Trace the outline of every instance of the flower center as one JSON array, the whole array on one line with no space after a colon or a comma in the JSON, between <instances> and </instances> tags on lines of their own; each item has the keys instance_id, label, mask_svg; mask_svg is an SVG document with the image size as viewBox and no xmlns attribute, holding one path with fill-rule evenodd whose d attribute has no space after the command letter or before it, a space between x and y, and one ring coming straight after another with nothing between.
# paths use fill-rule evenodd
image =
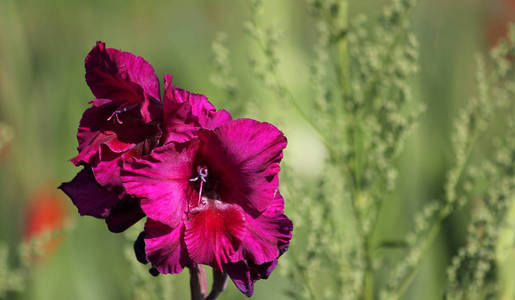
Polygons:
<instances>
[{"instance_id":1,"label":"flower center","mask_svg":"<svg viewBox=\"0 0 515 300\"><path fill-rule=\"evenodd\" d=\"M192 208L202 207L210 203L214 203L214 201L219 200L218 181L214 178L213 174L210 174L207 166L203 165L197 167L197 176L189 179L192 184L194 189L198 192L198 198L196 203L191 203Z\"/></svg>"},{"instance_id":2,"label":"flower center","mask_svg":"<svg viewBox=\"0 0 515 300\"><path fill-rule=\"evenodd\" d=\"M208 170L207 167L200 167L198 170L198 176L197 176L188 180L191 182L194 182L199 181L200 183L198 194L198 198L197 205L198 207L202 202L202 192L204 183L207 183L208 174Z\"/></svg>"},{"instance_id":3,"label":"flower center","mask_svg":"<svg viewBox=\"0 0 515 300\"><path fill-rule=\"evenodd\" d=\"M198 180L201 180L201 182L207 182L208 172L208 171L207 167L201 167L198 169L198 173L199 175L193 178L189 179L190 182L194 182Z\"/></svg>"}]
</instances>

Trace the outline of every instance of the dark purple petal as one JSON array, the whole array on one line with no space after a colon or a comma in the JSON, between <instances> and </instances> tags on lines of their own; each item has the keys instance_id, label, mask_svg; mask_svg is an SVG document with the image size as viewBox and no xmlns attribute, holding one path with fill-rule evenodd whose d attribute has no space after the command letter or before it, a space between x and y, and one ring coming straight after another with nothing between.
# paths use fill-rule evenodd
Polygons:
<instances>
[{"instance_id":1,"label":"dark purple petal","mask_svg":"<svg viewBox=\"0 0 515 300\"><path fill-rule=\"evenodd\" d=\"M145 251L145 243L144 239L146 235L145 231L141 231L133 245L134 252L137 260L141 263L143 264L147 264L148 262Z\"/></svg>"},{"instance_id":2,"label":"dark purple petal","mask_svg":"<svg viewBox=\"0 0 515 300\"><path fill-rule=\"evenodd\" d=\"M273 260L273 261L258 265L241 261L234 263L224 264L223 267L224 272L229 276L236 286L242 293L248 297L252 296L254 292L254 285L257 280L262 279L266 280L277 265L277 260Z\"/></svg>"},{"instance_id":3,"label":"dark purple petal","mask_svg":"<svg viewBox=\"0 0 515 300\"><path fill-rule=\"evenodd\" d=\"M148 261L150 261L153 267L160 273L180 273L185 266L192 262L188 256L184 242L184 226L182 223L174 229L166 225L148 218L145 227L145 250Z\"/></svg>"},{"instance_id":4,"label":"dark purple petal","mask_svg":"<svg viewBox=\"0 0 515 300\"><path fill-rule=\"evenodd\" d=\"M117 233L122 232L142 219L145 215L141 209L139 201L128 196L126 196L112 208L109 215L106 219L106 222L110 231Z\"/></svg>"},{"instance_id":5,"label":"dark purple petal","mask_svg":"<svg viewBox=\"0 0 515 300\"><path fill-rule=\"evenodd\" d=\"M249 267L242 261L241 262L225 264L223 267L224 272L228 274L228 275L234 283L237 288L245 295L248 297L252 296L254 292L254 281L251 279Z\"/></svg>"},{"instance_id":6,"label":"dark purple petal","mask_svg":"<svg viewBox=\"0 0 515 300\"><path fill-rule=\"evenodd\" d=\"M129 196L119 189L111 190L104 188L97 183L93 174L90 168L86 166L76 176L72 181L63 184L59 187L63 192L69 196L81 215L87 215L99 218L105 219L110 231L117 233L123 231L141 219L144 215L137 201Z\"/></svg>"},{"instance_id":7,"label":"dark purple petal","mask_svg":"<svg viewBox=\"0 0 515 300\"><path fill-rule=\"evenodd\" d=\"M260 265L249 264L251 278L254 282L260 279L268 279L268 278L277 265L278 261L279 260L275 259L274 260L270 262L264 263Z\"/></svg>"},{"instance_id":8,"label":"dark purple petal","mask_svg":"<svg viewBox=\"0 0 515 300\"><path fill-rule=\"evenodd\" d=\"M112 208L120 201L120 197L119 193L107 190L101 187L95 180L90 168L86 167L79 172L73 180L67 183L63 183L59 188L70 197L81 215L87 215L99 218L107 218L109 215Z\"/></svg>"},{"instance_id":9,"label":"dark purple petal","mask_svg":"<svg viewBox=\"0 0 515 300\"><path fill-rule=\"evenodd\" d=\"M156 277L161 273L155 268L153 267L149 269L149 274L155 277Z\"/></svg>"}]
</instances>

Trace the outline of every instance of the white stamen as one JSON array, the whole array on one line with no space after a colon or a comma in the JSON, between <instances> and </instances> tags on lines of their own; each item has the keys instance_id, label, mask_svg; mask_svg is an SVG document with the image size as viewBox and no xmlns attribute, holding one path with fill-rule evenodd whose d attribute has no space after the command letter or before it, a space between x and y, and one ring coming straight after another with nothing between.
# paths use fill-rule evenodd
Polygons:
<instances>
[{"instance_id":1,"label":"white stamen","mask_svg":"<svg viewBox=\"0 0 515 300\"><path fill-rule=\"evenodd\" d=\"M122 124L124 123L120 120L119 115L120 112L118 111L114 111L116 112L112 112L114 113L110 115L107 119L107 121L109 121L114 118L115 119L117 123Z\"/></svg>"},{"instance_id":2,"label":"white stamen","mask_svg":"<svg viewBox=\"0 0 515 300\"><path fill-rule=\"evenodd\" d=\"M199 175L193 178L189 179L190 182L194 182L200 179L201 181L206 182L207 182L208 173L208 169L206 168L200 168L198 172L199 174Z\"/></svg>"},{"instance_id":3,"label":"white stamen","mask_svg":"<svg viewBox=\"0 0 515 300\"><path fill-rule=\"evenodd\" d=\"M207 182L208 173L208 169L206 168L201 168L197 171L199 175L193 178L189 179L190 182L194 182L200 179L199 196L197 205L204 204L205 204L202 198L203 183Z\"/></svg>"}]
</instances>

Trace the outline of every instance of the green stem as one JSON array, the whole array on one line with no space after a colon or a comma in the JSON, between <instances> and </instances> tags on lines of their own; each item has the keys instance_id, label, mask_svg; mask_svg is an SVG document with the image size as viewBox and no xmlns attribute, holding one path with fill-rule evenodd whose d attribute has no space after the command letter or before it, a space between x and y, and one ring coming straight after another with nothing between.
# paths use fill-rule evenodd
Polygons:
<instances>
[{"instance_id":1,"label":"green stem","mask_svg":"<svg viewBox=\"0 0 515 300\"><path fill-rule=\"evenodd\" d=\"M420 249L421 253L419 258L408 274L403 280L396 292L399 299L406 291L415 277L417 271L425 254L436 239L440 231L442 221L446 219L454 210L456 208L455 199L447 199L446 204L441 210L438 218L432 226L427 237L424 241ZM462 177L467 162L470 158L473 148L476 143L480 133L480 129L476 129L472 134L469 143L465 152L465 158L460 165L456 166L456 179L453 186L449 187L455 190Z\"/></svg>"},{"instance_id":2,"label":"green stem","mask_svg":"<svg viewBox=\"0 0 515 300\"><path fill-rule=\"evenodd\" d=\"M350 136L354 151L354 169L352 173L352 177L354 185L354 212L358 221L358 231L362 239L362 250L365 256L365 272L363 278L364 282L361 293L362 299L373 299L374 295L374 277L372 263L371 248L369 240L372 232L366 232L363 227L363 217L359 207L355 207L360 196L361 198L361 170L362 162L359 157L362 149L359 144L361 140L360 131L360 119L348 116L346 117L351 120L350 125L351 132ZM346 34L344 34L348 29L348 0L339 1L339 7L337 25L337 32L342 33L337 42L337 46L340 70L339 74L340 86L342 90L342 95L341 108L345 113L344 104L350 92L350 84L348 60L348 47Z\"/></svg>"},{"instance_id":3,"label":"green stem","mask_svg":"<svg viewBox=\"0 0 515 300\"><path fill-rule=\"evenodd\" d=\"M364 291L363 298L366 299L374 299L374 288L373 273L371 272L366 272L364 287Z\"/></svg>"},{"instance_id":4,"label":"green stem","mask_svg":"<svg viewBox=\"0 0 515 300\"><path fill-rule=\"evenodd\" d=\"M436 239L440 230L441 222L446 217L440 217L433 225L428 235L421 248L421 255L416 265L412 268L408 274L404 279L400 285L396 294L400 298L407 290L413 280L414 279L419 266L422 259L421 259Z\"/></svg>"},{"instance_id":5,"label":"green stem","mask_svg":"<svg viewBox=\"0 0 515 300\"><path fill-rule=\"evenodd\" d=\"M348 62L348 58L347 39L345 33L338 39L338 51L340 63L341 73L340 83L343 90L343 94L347 95L349 91L349 81ZM342 0L339 5L339 16L338 21L339 32L343 33L347 31L348 27L348 0Z\"/></svg>"}]
</instances>

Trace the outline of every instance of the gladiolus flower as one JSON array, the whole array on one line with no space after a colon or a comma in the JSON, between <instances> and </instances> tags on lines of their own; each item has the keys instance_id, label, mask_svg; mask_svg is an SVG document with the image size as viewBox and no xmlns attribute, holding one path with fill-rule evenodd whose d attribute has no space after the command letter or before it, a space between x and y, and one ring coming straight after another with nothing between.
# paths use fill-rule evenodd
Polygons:
<instances>
[{"instance_id":1,"label":"gladiolus flower","mask_svg":"<svg viewBox=\"0 0 515 300\"><path fill-rule=\"evenodd\" d=\"M234 120L226 110L217 110L206 97L172 86L172 75L164 75L164 96L160 96L159 82L151 65L142 58L129 53L105 47L104 43L98 42L86 58L86 80L95 98L89 102L93 105L84 112L77 135L79 154L71 160L75 165L84 167L73 180L60 186L78 208L80 214L105 219L109 229L114 232L121 232L147 215L144 231L134 245L137 259L142 263L151 262L151 274L181 272L184 267L205 264L229 275L238 288L247 296L252 296L255 281L267 278L276 266L278 257L288 249L293 224L284 214L284 201L278 189L280 164L287 142L282 132L270 124L247 119Z\"/></svg>"},{"instance_id":2,"label":"gladiolus flower","mask_svg":"<svg viewBox=\"0 0 515 300\"><path fill-rule=\"evenodd\" d=\"M280 131L270 124L247 119L228 121L214 130L200 130L197 138L185 143L171 143L154 149L151 154L140 159L135 158L125 161L122 171L122 179L126 192L141 199L140 204L148 218L145 227L145 249L147 258L160 273L180 273L185 266L194 263L209 265L228 274L239 289L247 296L252 295L254 282L258 279L267 277L275 266L277 258L286 250L291 237L292 223L283 213L284 201L278 190L278 174L283 150L288 142Z\"/></svg>"}]
</instances>

